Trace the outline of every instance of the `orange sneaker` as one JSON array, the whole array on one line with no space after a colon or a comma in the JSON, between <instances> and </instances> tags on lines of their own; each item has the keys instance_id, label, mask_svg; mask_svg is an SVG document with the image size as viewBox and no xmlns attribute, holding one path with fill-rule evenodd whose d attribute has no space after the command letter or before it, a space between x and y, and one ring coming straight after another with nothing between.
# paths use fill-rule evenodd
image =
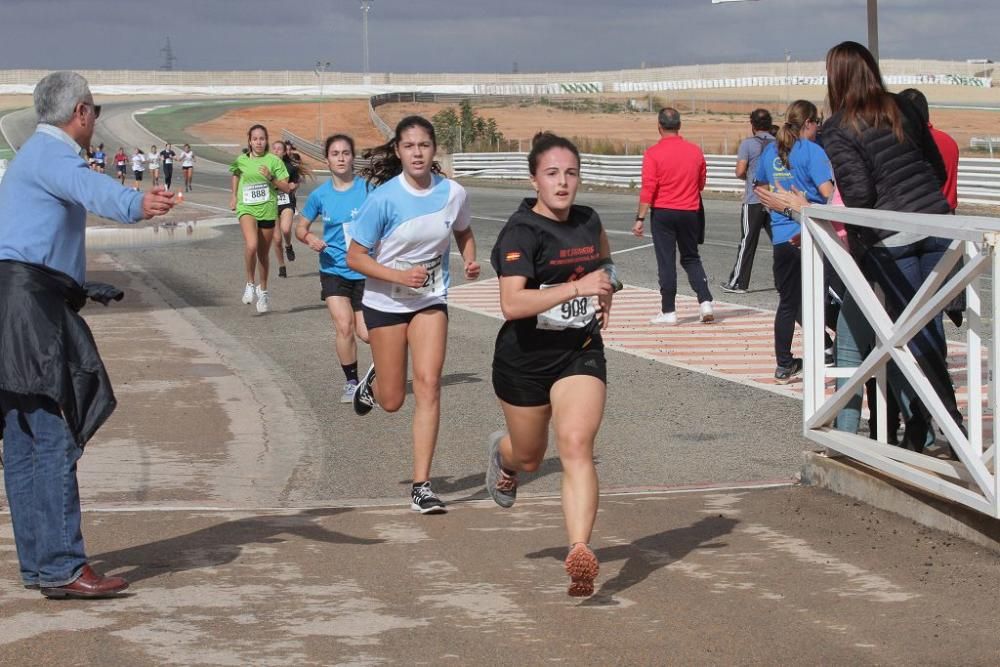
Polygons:
<instances>
[{"instance_id":1,"label":"orange sneaker","mask_svg":"<svg viewBox=\"0 0 1000 667\"><path fill-rule=\"evenodd\" d=\"M571 583L568 589L568 595L575 597L584 597L592 595L594 591L594 581L599 571L599 564L597 558L589 546L583 543L575 543L571 548L565 562L565 568L571 579Z\"/></svg>"}]
</instances>

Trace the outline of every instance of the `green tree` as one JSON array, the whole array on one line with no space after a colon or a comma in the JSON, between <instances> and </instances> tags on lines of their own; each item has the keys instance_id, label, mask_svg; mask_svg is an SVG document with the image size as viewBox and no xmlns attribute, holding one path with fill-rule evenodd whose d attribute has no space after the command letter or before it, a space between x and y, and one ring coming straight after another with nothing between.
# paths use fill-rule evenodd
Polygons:
<instances>
[{"instance_id":1,"label":"green tree","mask_svg":"<svg viewBox=\"0 0 1000 667\"><path fill-rule=\"evenodd\" d=\"M453 108L448 108L439 112L432 117L432 121L439 144L451 152L460 152L459 137L461 122L458 116Z\"/></svg>"}]
</instances>

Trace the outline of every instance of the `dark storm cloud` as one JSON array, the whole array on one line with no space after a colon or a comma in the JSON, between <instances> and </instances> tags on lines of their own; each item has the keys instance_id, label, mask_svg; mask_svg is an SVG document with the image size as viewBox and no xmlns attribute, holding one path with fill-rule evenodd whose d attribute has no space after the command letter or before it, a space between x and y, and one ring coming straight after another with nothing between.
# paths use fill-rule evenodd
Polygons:
<instances>
[{"instance_id":1,"label":"dark storm cloud","mask_svg":"<svg viewBox=\"0 0 1000 667\"><path fill-rule=\"evenodd\" d=\"M795 60L820 60L829 46L845 39L866 40L865 0L774 0L714 6L707 0L564 0L560 2L507 1L374 0L370 16L371 63L373 71L509 71L515 62L522 71L612 69L671 64L782 60L787 48ZM336 69L358 71L361 67L361 14L358 0L163 0L0 0L0 66L7 68L101 68L156 69L163 63L162 47L169 35L179 69L310 69L315 60L332 60ZM880 35L883 57L960 59L998 56L992 32L1000 20L1000 5L994 0L880 0Z\"/></svg>"}]
</instances>

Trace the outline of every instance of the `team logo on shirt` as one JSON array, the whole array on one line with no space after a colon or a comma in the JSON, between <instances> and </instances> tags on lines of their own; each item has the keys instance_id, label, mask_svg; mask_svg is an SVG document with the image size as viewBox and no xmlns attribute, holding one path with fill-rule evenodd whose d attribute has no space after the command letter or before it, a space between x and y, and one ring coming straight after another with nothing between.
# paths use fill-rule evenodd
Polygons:
<instances>
[{"instance_id":1,"label":"team logo on shirt","mask_svg":"<svg viewBox=\"0 0 1000 667\"><path fill-rule=\"evenodd\" d=\"M519 251L514 251L506 253L505 257L505 261L509 262L513 262L518 260L522 257L522 253Z\"/></svg>"},{"instance_id":2,"label":"team logo on shirt","mask_svg":"<svg viewBox=\"0 0 1000 667\"><path fill-rule=\"evenodd\" d=\"M359 211L359 209L357 208L353 208L350 213L351 220L355 219Z\"/></svg>"}]
</instances>

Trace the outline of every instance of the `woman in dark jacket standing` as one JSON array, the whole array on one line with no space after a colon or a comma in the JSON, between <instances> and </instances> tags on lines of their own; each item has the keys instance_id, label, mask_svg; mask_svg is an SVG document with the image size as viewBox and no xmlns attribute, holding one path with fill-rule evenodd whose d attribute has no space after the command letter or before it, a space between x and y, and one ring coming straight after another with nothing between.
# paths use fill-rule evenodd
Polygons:
<instances>
[{"instance_id":1,"label":"woman in dark jacket standing","mask_svg":"<svg viewBox=\"0 0 1000 667\"><path fill-rule=\"evenodd\" d=\"M827 53L828 101L833 114L822 129L823 144L833 166L837 184L845 205L851 207L908 212L949 214L950 209L940 190L946 177L944 165L928 129L909 102L886 91L877 62L865 47L855 42L842 42ZM896 321L948 248L948 240L906 232L847 227L852 249L867 276L884 291L888 315ZM946 343L940 313L907 343L946 407L959 425L963 424L946 364ZM934 440L923 406L895 364L889 364L889 383L907 420L907 444L918 451Z\"/></svg>"}]
</instances>

